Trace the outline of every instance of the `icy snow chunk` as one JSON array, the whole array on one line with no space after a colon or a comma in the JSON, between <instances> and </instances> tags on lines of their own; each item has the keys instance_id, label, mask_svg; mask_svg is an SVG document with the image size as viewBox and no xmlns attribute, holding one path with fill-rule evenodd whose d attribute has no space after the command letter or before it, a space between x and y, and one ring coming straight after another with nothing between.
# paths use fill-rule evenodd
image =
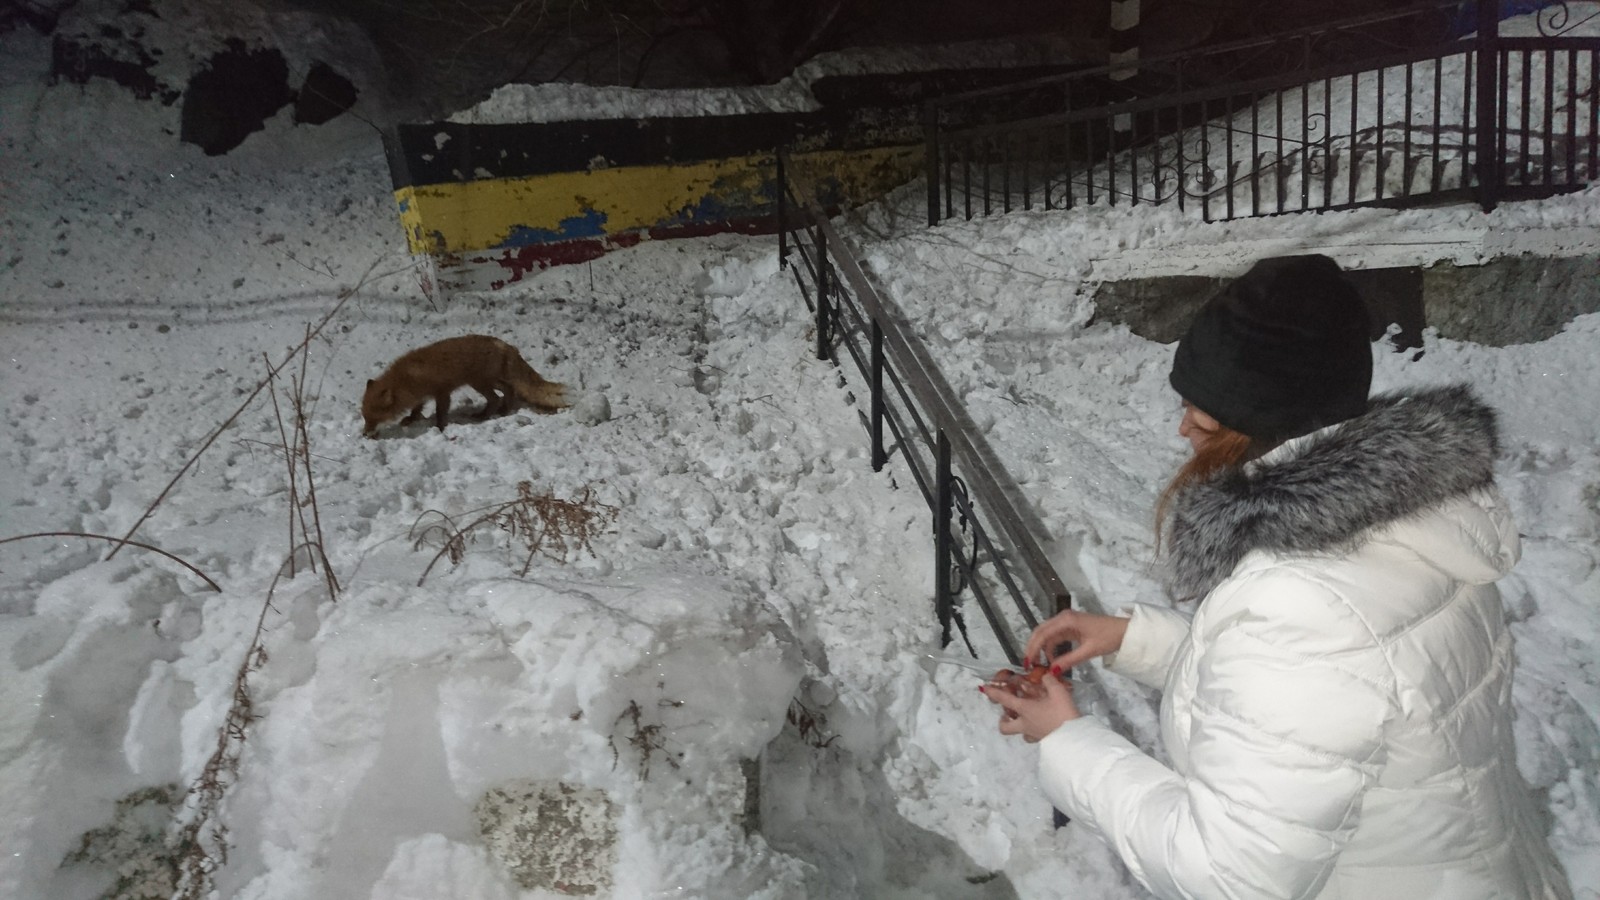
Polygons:
<instances>
[{"instance_id":1,"label":"icy snow chunk","mask_svg":"<svg viewBox=\"0 0 1600 900\"><path fill-rule=\"evenodd\" d=\"M181 721L183 712L195 705L196 698L192 684L179 677L171 664L159 659L154 661L129 710L127 730L123 738L123 752L130 770L136 775L144 778L177 776L176 761L181 758Z\"/></svg>"},{"instance_id":2,"label":"icy snow chunk","mask_svg":"<svg viewBox=\"0 0 1600 900\"><path fill-rule=\"evenodd\" d=\"M570 407L570 414L578 421L587 425L595 425L610 421L612 415L609 401L605 394L595 391L583 393Z\"/></svg>"},{"instance_id":3,"label":"icy snow chunk","mask_svg":"<svg viewBox=\"0 0 1600 900\"><path fill-rule=\"evenodd\" d=\"M485 848L453 841L440 834L431 833L399 844L383 875L372 887L368 900L435 900L447 897L480 900L514 900L520 894L498 870Z\"/></svg>"},{"instance_id":4,"label":"icy snow chunk","mask_svg":"<svg viewBox=\"0 0 1600 900\"><path fill-rule=\"evenodd\" d=\"M778 267L776 255L766 254L755 259L729 258L707 264L694 285L701 295L707 297L737 297L748 293L755 284L774 275Z\"/></svg>"}]
</instances>

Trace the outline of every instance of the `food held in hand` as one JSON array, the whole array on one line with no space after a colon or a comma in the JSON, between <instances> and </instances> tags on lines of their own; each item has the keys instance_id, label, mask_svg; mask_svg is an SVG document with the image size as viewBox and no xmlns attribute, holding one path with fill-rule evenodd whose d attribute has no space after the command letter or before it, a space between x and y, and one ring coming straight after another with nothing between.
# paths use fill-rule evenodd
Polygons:
<instances>
[{"instance_id":1,"label":"food held in hand","mask_svg":"<svg viewBox=\"0 0 1600 900\"><path fill-rule=\"evenodd\" d=\"M1004 690L1024 699L1035 699L1044 695L1044 689L1041 682L1048 672L1048 668L1044 666L1031 666L1021 675L1008 668L999 669L990 680L987 686Z\"/></svg>"}]
</instances>

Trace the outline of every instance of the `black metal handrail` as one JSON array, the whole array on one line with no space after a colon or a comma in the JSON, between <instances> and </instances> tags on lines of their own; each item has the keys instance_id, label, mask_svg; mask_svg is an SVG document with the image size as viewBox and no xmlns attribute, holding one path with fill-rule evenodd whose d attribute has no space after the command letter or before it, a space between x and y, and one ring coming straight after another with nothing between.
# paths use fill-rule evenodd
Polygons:
<instances>
[{"instance_id":1,"label":"black metal handrail","mask_svg":"<svg viewBox=\"0 0 1600 900\"><path fill-rule=\"evenodd\" d=\"M1397 8L1214 45L1140 58L1136 63L1118 62L929 98L923 105L939 124L959 124L1006 114L1018 106L1018 97L1055 95L1071 107L1073 97L1114 89L1124 96L1158 96L1171 91L1178 80L1191 85L1225 83L1241 72L1285 74L1287 68L1298 72L1319 59L1352 57L1362 59L1391 50L1433 46L1458 39L1462 21L1474 21L1475 0L1420 0ZM1112 77L1135 65L1138 78L1117 80ZM1406 34L1403 43L1395 37L1398 31Z\"/></svg>"},{"instance_id":2,"label":"black metal handrail","mask_svg":"<svg viewBox=\"0 0 1600 900\"><path fill-rule=\"evenodd\" d=\"M934 100L926 104L928 222L1033 208L1064 209L1087 203L1131 204L1170 201L1199 208L1205 220L1374 205L1401 206L1474 198L1486 211L1505 199L1536 198L1583 187L1600 173L1600 101L1591 88L1600 72L1600 40L1549 33L1527 38L1500 37L1497 0L1472 3L1425 3L1392 13L1294 32L1275 43L1241 43L1139 63L1139 77L1114 85L1106 81L1110 67ZM1463 41L1435 22L1427 33L1439 38L1397 48L1375 40L1361 52L1326 49L1327 36L1392 31L1426 14L1440 16L1476 16L1476 37ZM1040 91L1060 91L1059 109L1011 121L985 121L970 109L1037 109ZM1335 121L1332 96L1346 94L1349 109ZM1218 81L1219 59L1230 60L1232 77ZM1274 46L1279 66L1265 65Z\"/></svg>"},{"instance_id":3,"label":"black metal handrail","mask_svg":"<svg viewBox=\"0 0 1600 900\"><path fill-rule=\"evenodd\" d=\"M780 258L794 274L815 321L815 355L839 364L841 347L866 381L870 397L862 418L870 438L872 467L878 471L898 452L932 511L935 546L935 606L945 645L953 639L952 628L967 634L955 597L966 590L975 598L1003 653L1014 665L1021 662L1014 621L1031 630L1041 619L1069 606L1072 597L1039 543L1045 531L1021 497L1021 493L895 305L879 291L857 261L859 255L808 193L797 192L788 153L779 151Z\"/></svg>"}]
</instances>

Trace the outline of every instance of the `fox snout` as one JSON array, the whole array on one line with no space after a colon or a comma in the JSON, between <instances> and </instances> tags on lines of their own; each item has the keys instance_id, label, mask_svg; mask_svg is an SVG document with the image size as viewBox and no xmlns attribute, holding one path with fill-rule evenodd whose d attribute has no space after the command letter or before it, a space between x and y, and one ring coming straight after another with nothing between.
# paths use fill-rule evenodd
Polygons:
<instances>
[{"instance_id":1,"label":"fox snout","mask_svg":"<svg viewBox=\"0 0 1600 900\"><path fill-rule=\"evenodd\" d=\"M362 436L369 438L375 438L377 435L377 430L384 420L381 416L374 415L368 409L363 409L362 414ZM364 407L370 405L363 403Z\"/></svg>"}]
</instances>

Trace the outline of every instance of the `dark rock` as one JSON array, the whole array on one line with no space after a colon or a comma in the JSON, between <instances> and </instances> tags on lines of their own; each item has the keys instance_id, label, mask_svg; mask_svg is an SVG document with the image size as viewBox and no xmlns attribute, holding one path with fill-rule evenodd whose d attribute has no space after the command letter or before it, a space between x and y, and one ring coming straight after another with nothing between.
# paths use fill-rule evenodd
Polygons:
<instances>
[{"instance_id":1,"label":"dark rock","mask_svg":"<svg viewBox=\"0 0 1600 900\"><path fill-rule=\"evenodd\" d=\"M112 34L70 36L58 34L52 38L51 81L87 84L91 78L106 78L128 89L141 99L157 99L168 106L180 96L180 92L157 79L150 71L158 59L135 41L119 31Z\"/></svg>"},{"instance_id":2,"label":"dark rock","mask_svg":"<svg viewBox=\"0 0 1600 900\"><path fill-rule=\"evenodd\" d=\"M205 67L192 76L185 92L181 118L180 140L200 146L209 155L221 155L238 146L249 135L264 128L265 121L295 98L287 83L288 67L282 53L275 49L247 49L243 41L231 37L225 49L213 55Z\"/></svg>"},{"instance_id":3,"label":"dark rock","mask_svg":"<svg viewBox=\"0 0 1600 900\"><path fill-rule=\"evenodd\" d=\"M323 62L318 61L310 69L295 100L294 121L298 124L318 125L329 121L354 107L359 92L350 80Z\"/></svg>"}]
</instances>

